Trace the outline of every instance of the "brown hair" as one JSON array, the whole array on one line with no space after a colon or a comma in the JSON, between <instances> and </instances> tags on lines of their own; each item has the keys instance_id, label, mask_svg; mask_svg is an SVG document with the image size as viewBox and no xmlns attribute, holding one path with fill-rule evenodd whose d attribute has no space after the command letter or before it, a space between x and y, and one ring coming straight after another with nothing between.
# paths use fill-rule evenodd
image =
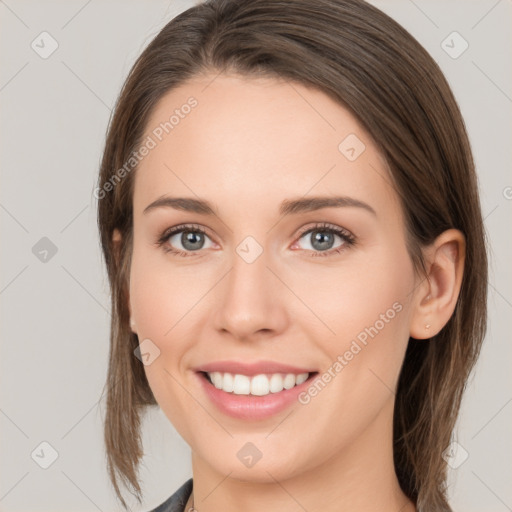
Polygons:
<instances>
[{"instance_id":1,"label":"brown hair","mask_svg":"<svg viewBox=\"0 0 512 512\"><path fill-rule=\"evenodd\" d=\"M396 392L394 419L394 459L397 476L404 493L416 504L418 511L451 511L446 495L446 463L442 455L450 442L465 386L478 356L486 328L487 260L485 238L474 164L464 123L455 99L439 67L422 46L399 24L376 8L360 0L210 0L190 8L169 22L142 53L127 76L110 123L96 192L101 243L112 293L112 312L105 426L104 430L109 474L119 500L126 506L118 485L118 476L140 501L141 492L136 471L143 453L140 432L140 411L147 405L156 404L140 361L133 355L139 340L130 330L127 298L132 244L132 208L134 168L121 179L114 173L123 167L140 143L150 114L165 93L202 72L234 72L241 75L283 78L319 89L352 112L371 135L388 164L405 215L410 254L416 268L423 268L421 249L449 227L459 229L466 237L465 273L454 313L443 329L428 342L410 338ZM123 239L117 251L112 239L114 229L119 229Z\"/></svg>"}]
</instances>

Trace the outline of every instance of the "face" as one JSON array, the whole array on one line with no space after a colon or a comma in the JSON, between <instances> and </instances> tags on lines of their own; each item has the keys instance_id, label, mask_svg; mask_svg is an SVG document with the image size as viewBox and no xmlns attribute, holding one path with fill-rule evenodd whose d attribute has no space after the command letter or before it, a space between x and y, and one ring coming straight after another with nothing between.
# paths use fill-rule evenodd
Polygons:
<instances>
[{"instance_id":1,"label":"face","mask_svg":"<svg viewBox=\"0 0 512 512\"><path fill-rule=\"evenodd\" d=\"M269 481L268 470L278 479L313 469L364 441L367 431L382 432L382 442L388 446L395 388L409 337L415 274L406 246L403 214L386 165L365 130L347 110L317 90L283 81L211 74L186 83L163 97L148 122L145 138L149 149L137 169L134 184L134 241L130 277L130 308L134 329L149 354L144 368L153 393L163 411L205 467L236 478Z\"/></svg>"}]
</instances>

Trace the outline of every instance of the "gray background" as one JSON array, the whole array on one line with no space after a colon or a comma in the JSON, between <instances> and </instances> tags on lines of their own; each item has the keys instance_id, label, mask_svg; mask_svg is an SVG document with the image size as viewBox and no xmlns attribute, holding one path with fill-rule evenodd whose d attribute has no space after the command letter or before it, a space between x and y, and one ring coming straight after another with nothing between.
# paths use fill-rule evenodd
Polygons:
<instances>
[{"instance_id":1,"label":"gray background","mask_svg":"<svg viewBox=\"0 0 512 512\"><path fill-rule=\"evenodd\" d=\"M1 187L0 192L1 265L0 288L1 313L0 402L0 511L120 511L106 475L102 435L105 402L102 393L107 367L109 320L108 285L100 257L93 192L107 123L121 85L136 57L167 21L194 2L125 0L35 1L0 0ZM468 128L478 169L485 222L492 248L489 299L490 326L479 362L467 389L455 439L469 456L460 464L462 449L453 457L449 491L454 511L512 511L511 465L512 411L510 320L512 309L510 221L512 205L511 110L511 0L471 1L372 0L374 4L400 22L423 44L443 69L457 97ZM143 428L145 456L140 473L145 494L144 506L133 510L148 510L159 504L191 476L190 450L158 408L147 415ZM52 41L38 36L45 30L58 42L58 49L45 60L31 48L32 41L47 52ZM445 39L456 30L470 45L457 59L451 56L463 48L461 39ZM46 470L39 466L50 463L52 450L41 443L48 442L59 456Z\"/></svg>"}]
</instances>

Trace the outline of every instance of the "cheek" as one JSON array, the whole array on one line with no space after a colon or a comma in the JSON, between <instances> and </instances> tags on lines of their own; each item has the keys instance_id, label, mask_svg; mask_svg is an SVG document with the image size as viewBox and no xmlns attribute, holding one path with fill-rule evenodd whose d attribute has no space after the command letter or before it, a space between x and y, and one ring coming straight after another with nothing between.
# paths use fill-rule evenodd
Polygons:
<instances>
[{"instance_id":1,"label":"cheek","mask_svg":"<svg viewBox=\"0 0 512 512\"><path fill-rule=\"evenodd\" d=\"M175 327L182 317L184 323L190 320L186 317L187 311L191 309L193 297L197 287L191 288L190 283L194 282L192 277L187 276L187 271L176 270L155 251L135 250L132 259L130 275L130 302L132 313L136 321L139 339L146 338L154 339L158 345L173 337Z\"/></svg>"},{"instance_id":2,"label":"cheek","mask_svg":"<svg viewBox=\"0 0 512 512\"><path fill-rule=\"evenodd\" d=\"M317 322L309 334L324 349L333 363L339 355L345 355L350 367L358 367L364 365L366 369L373 366L378 367L390 366L390 371L395 372L400 364L402 355L408 340L409 305L414 282L413 267L406 250L400 251L382 245L380 250L375 249L344 264L338 268L323 269L315 274L314 285L302 283L300 288L314 312L323 322L320 331Z\"/></svg>"},{"instance_id":3,"label":"cheek","mask_svg":"<svg viewBox=\"0 0 512 512\"><path fill-rule=\"evenodd\" d=\"M364 253L359 253L340 262L336 265L297 268L287 281L300 301L296 301L291 298L289 306L295 308L294 318L298 319L299 326L310 330L310 338L314 340L332 355L347 348L352 340L358 338L363 341L377 330L379 339L402 338L407 334L408 316L408 308L414 283L414 275L412 263L405 249L401 251L382 246Z\"/></svg>"},{"instance_id":4,"label":"cheek","mask_svg":"<svg viewBox=\"0 0 512 512\"><path fill-rule=\"evenodd\" d=\"M140 344L151 340L151 347L156 346L158 355L149 365L145 365L144 369L148 382L157 402L170 421L187 442L193 442L189 437L191 429L187 422L189 417L195 417L201 412L190 410L194 403L183 387L180 365L183 356L189 348L193 336L187 336L187 323L197 323L194 313L193 305L204 292L189 286L195 280L185 272L170 272L172 266L162 264L163 258L142 250L133 254L130 279L130 303L137 326L137 332Z\"/></svg>"},{"instance_id":5,"label":"cheek","mask_svg":"<svg viewBox=\"0 0 512 512\"><path fill-rule=\"evenodd\" d=\"M362 410L361 404L366 404L365 414L374 416L385 401L389 399L396 383L409 338L410 293L414 285L414 271L407 252L390 251L379 254L358 269L340 275L339 285L330 285L331 301L318 295L311 300L324 304L323 314L335 334L323 346L330 359L329 373L326 377L337 402L340 418L349 410Z\"/></svg>"}]
</instances>

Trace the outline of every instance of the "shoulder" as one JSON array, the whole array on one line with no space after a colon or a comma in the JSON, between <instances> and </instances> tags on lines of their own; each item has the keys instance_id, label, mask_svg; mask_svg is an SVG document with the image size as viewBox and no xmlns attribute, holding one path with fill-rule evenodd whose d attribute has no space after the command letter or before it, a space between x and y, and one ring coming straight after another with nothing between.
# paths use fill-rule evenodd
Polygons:
<instances>
[{"instance_id":1,"label":"shoulder","mask_svg":"<svg viewBox=\"0 0 512 512\"><path fill-rule=\"evenodd\" d=\"M172 495L163 503L156 508L148 512L184 512L184 508L192 491L193 484L193 480L194 479L190 478Z\"/></svg>"}]
</instances>

